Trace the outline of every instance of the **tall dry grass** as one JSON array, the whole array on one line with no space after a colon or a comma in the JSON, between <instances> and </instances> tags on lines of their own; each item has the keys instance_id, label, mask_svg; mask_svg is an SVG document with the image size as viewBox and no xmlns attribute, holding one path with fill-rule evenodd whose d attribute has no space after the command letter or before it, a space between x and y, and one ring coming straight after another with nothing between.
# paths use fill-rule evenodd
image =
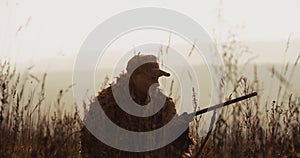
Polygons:
<instances>
[{"instance_id":1,"label":"tall dry grass","mask_svg":"<svg viewBox=\"0 0 300 158\"><path fill-rule=\"evenodd\" d=\"M17 73L16 69L11 67L11 64L6 60L0 62L0 96L1 100L0 107L0 158L13 157L79 157L80 144L79 133L82 125L75 104L70 103L73 107L74 111L68 113L61 110L63 105L63 96L70 88L60 90L53 104L48 104L44 103L45 95L45 88L47 73L40 77L37 77L31 74L23 74Z\"/></svg>"},{"instance_id":2,"label":"tall dry grass","mask_svg":"<svg viewBox=\"0 0 300 158\"><path fill-rule=\"evenodd\" d=\"M71 86L61 90L57 93L57 98L53 98L54 103L49 105L44 102L45 96L45 85L55 83L47 83L47 74L38 77L29 73L25 74L21 74L6 60L0 62L0 137L0 157L80 157L80 130L82 126L76 106L72 103L66 103L74 108L72 112L62 111L63 107L67 105L63 104L64 94L68 92ZM274 80L278 80L281 84L278 88L278 96L273 100L261 100L261 96L243 101L222 109L221 115L217 118L215 126L212 129L205 137L199 137L197 130L202 122L202 116L197 117L192 125L194 137L197 143L192 148L193 157L296 157L300 157L300 126L299 103L297 103L296 98L289 89L290 81L298 63L299 56L293 64L287 63L281 71L277 70L273 67L270 71L274 77ZM260 94L264 94L260 79L257 72L259 68L256 64L253 68L254 77L250 78L246 74L241 75L248 63L251 62L252 58L244 65L240 66L239 59L243 54L248 52L249 50L238 42L233 36L230 36L227 43L222 44L221 49L225 66L226 74L223 81L227 86L226 96L225 100L227 100L256 91ZM194 95L194 110L197 110L198 102L195 97L197 92L193 91ZM170 96L173 92L172 86L174 81L171 81ZM191 54L194 48L188 53Z\"/></svg>"},{"instance_id":3,"label":"tall dry grass","mask_svg":"<svg viewBox=\"0 0 300 158\"><path fill-rule=\"evenodd\" d=\"M271 73L275 80L280 81L277 98L273 100L262 101L260 95L255 98L247 99L246 101L238 102L231 106L223 108L221 113L217 120L214 128L204 138L196 137L197 143L193 148L194 157L271 157L300 157L300 108L297 100L297 96L294 96L292 91L289 91L290 82L298 63L299 56L294 63L286 63L283 67L283 71L278 72L273 65ZM226 100L247 94L255 91L261 94L265 94L258 75L258 66L254 64L252 78L242 73L253 58L251 58L243 65L239 63L239 58L245 53L250 53L248 48L242 45L233 35L229 37L228 42L223 44L220 50L222 51L226 74L224 81L226 84ZM195 128L201 128L197 125L201 124L201 118L197 118L193 126Z\"/></svg>"}]
</instances>

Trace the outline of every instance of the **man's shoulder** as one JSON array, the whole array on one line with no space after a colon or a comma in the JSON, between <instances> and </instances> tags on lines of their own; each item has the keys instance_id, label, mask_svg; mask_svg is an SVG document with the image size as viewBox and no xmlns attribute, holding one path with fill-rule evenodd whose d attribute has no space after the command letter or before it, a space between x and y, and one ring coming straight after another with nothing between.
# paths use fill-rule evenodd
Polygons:
<instances>
[{"instance_id":1,"label":"man's shoulder","mask_svg":"<svg viewBox=\"0 0 300 158\"><path fill-rule=\"evenodd\" d=\"M112 86L110 86L98 92L98 94L95 99L97 99L97 100L102 107L103 108L105 109L106 107L110 109L111 108L116 108L116 103L114 98L113 89L112 91ZM166 111L172 110L176 111L175 108L175 104L172 98L170 97L169 97L160 91L158 91L159 96L161 96L161 98L165 98L165 105L162 110L164 111L168 110ZM114 93L119 93L115 95L124 95L120 89L120 93L117 87L114 91Z\"/></svg>"},{"instance_id":2,"label":"man's shoulder","mask_svg":"<svg viewBox=\"0 0 300 158\"><path fill-rule=\"evenodd\" d=\"M95 99L97 99L101 105L104 104L111 102L114 102L114 99L111 86L108 87L98 92L98 94Z\"/></svg>"},{"instance_id":3,"label":"man's shoulder","mask_svg":"<svg viewBox=\"0 0 300 158\"><path fill-rule=\"evenodd\" d=\"M98 92L98 96L96 97L104 97L112 94L112 87L110 86Z\"/></svg>"},{"instance_id":4,"label":"man's shoulder","mask_svg":"<svg viewBox=\"0 0 300 158\"><path fill-rule=\"evenodd\" d=\"M114 97L112 89L112 86L110 86L106 88L100 91L99 91L97 96L98 100L107 100L107 98L109 99L113 99ZM166 97L166 103L172 105L174 105L174 102L172 98L159 91L158 93L159 95L164 97L165 99ZM118 92L118 89L120 88L115 88L115 93L120 93L122 92Z\"/></svg>"}]
</instances>

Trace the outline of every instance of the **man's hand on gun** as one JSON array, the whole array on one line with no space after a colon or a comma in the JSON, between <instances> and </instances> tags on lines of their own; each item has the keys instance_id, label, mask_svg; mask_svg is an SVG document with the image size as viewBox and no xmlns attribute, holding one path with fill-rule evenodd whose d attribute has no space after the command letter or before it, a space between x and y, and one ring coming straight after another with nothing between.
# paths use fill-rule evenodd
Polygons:
<instances>
[{"instance_id":1,"label":"man's hand on gun","mask_svg":"<svg viewBox=\"0 0 300 158\"><path fill-rule=\"evenodd\" d=\"M184 124L184 125L188 124L194 120L194 114L193 113L191 114L186 113L188 112L184 112L184 113L178 116L176 116L175 121L176 124Z\"/></svg>"}]
</instances>

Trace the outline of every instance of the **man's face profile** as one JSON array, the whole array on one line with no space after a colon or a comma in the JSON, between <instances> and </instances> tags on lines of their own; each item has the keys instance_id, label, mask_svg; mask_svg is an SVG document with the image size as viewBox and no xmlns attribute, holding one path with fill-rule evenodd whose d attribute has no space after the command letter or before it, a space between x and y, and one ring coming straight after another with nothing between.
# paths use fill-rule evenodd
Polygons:
<instances>
[{"instance_id":1,"label":"man's face profile","mask_svg":"<svg viewBox=\"0 0 300 158\"><path fill-rule=\"evenodd\" d=\"M160 76L153 73L154 70L152 69L157 69L159 68L158 64L152 64L150 68L148 66L147 68L147 64L145 64L146 66L142 66L135 71L132 75L131 78L134 85L133 85L135 89L138 93L143 93L141 94L145 95L147 94L149 89L152 84L157 84L158 86L158 79Z\"/></svg>"},{"instance_id":2,"label":"man's face profile","mask_svg":"<svg viewBox=\"0 0 300 158\"><path fill-rule=\"evenodd\" d=\"M149 89L151 85L157 83L158 85L158 77L156 76L150 76L149 74L142 72L139 73L132 77L134 85L136 89L137 90L142 93L147 93L147 92Z\"/></svg>"},{"instance_id":3,"label":"man's face profile","mask_svg":"<svg viewBox=\"0 0 300 158\"><path fill-rule=\"evenodd\" d=\"M149 96L151 97L152 92L157 89L159 85L158 78L162 76L166 76L166 77L170 76L170 73L164 71L159 68L159 64L157 61L157 57L153 55L135 55L135 56L131 58L128 62L126 69L127 70L127 74L130 75L129 87L132 94L138 98L135 99L146 100Z\"/></svg>"}]
</instances>

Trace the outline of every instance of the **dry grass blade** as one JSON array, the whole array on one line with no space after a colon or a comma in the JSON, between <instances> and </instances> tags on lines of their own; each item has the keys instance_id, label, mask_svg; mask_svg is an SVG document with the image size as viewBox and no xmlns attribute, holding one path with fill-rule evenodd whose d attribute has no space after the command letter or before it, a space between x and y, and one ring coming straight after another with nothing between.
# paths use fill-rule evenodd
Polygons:
<instances>
[{"instance_id":1,"label":"dry grass blade","mask_svg":"<svg viewBox=\"0 0 300 158\"><path fill-rule=\"evenodd\" d=\"M33 110L30 112L29 116L30 118L35 111L41 104L45 98L41 98L43 99L40 99L36 105L35 105Z\"/></svg>"},{"instance_id":2,"label":"dry grass blade","mask_svg":"<svg viewBox=\"0 0 300 158\"><path fill-rule=\"evenodd\" d=\"M166 54L168 54L171 42L171 31L169 34L167 47L166 48Z\"/></svg>"},{"instance_id":3,"label":"dry grass blade","mask_svg":"<svg viewBox=\"0 0 300 158\"><path fill-rule=\"evenodd\" d=\"M294 64L294 66L297 66L298 62L300 58L300 54L298 54L298 56Z\"/></svg>"},{"instance_id":4,"label":"dry grass blade","mask_svg":"<svg viewBox=\"0 0 300 158\"><path fill-rule=\"evenodd\" d=\"M39 78L33 75L34 74L29 74L29 78L30 77L33 79L38 83L40 83L40 79L37 79Z\"/></svg>"},{"instance_id":5,"label":"dry grass blade","mask_svg":"<svg viewBox=\"0 0 300 158\"><path fill-rule=\"evenodd\" d=\"M291 34L290 34L287 41L285 51L283 52L287 53L290 46L290 44Z\"/></svg>"},{"instance_id":6,"label":"dry grass blade","mask_svg":"<svg viewBox=\"0 0 300 158\"><path fill-rule=\"evenodd\" d=\"M286 80L286 78L273 68L269 69L269 70L282 84L288 88L292 87L291 86L290 82Z\"/></svg>"},{"instance_id":7,"label":"dry grass blade","mask_svg":"<svg viewBox=\"0 0 300 158\"><path fill-rule=\"evenodd\" d=\"M192 54L195 48L195 43L193 43L192 47L189 52L188 55L189 58Z\"/></svg>"},{"instance_id":8,"label":"dry grass blade","mask_svg":"<svg viewBox=\"0 0 300 158\"><path fill-rule=\"evenodd\" d=\"M169 95L167 96L171 97L173 93L174 81L174 79L172 79L169 90Z\"/></svg>"}]
</instances>

